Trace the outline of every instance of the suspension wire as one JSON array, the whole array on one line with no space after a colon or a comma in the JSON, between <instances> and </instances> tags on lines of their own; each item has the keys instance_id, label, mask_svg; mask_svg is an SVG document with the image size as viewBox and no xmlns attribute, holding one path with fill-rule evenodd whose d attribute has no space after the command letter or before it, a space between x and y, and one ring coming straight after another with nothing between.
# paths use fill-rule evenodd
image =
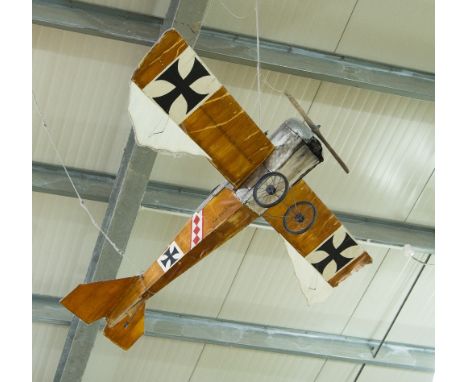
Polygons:
<instances>
[{"instance_id":1,"label":"suspension wire","mask_svg":"<svg viewBox=\"0 0 468 382\"><path fill-rule=\"evenodd\" d=\"M260 27L259 22L259 4L258 0L256 0L255 6L256 24L256 41L257 59L257 63L256 67L257 73L257 99L258 113L258 117L259 125L261 126L262 109L261 106L261 95L260 72L260 48L259 31Z\"/></svg>"},{"instance_id":2,"label":"suspension wire","mask_svg":"<svg viewBox=\"0 0 468 382\"><path fill-rule=\"evenodd\" d=\"M44 116L39 106L34 90L33 89L32 93L34 104L37 111L41 120L41 125L46 133L48 140L55 152L59 160L61 166L64 170L67 177L79 201L80 207L84 210L92 224L103 236L106 240L119 255L129 261L129 263L133 266L138 269L138 273L142 270L127 256L125 256L125 252L118 247L103 230L94 217L86 205L84 200L81 196L72 178L69 173L64 161L52 136L49 129Z\"/></svg>"},{"instance_id":3,"label":"suspension wire","mask_svg":"<svg viewBox=\"0 0 468 382\"><path fill-rule=\"evenodd\" d=\"M424 261L424 265L420 267L419 271L401 304L385 333L378 346L372 354L372 357L375 359L388 336L406 303L408 299L415 287L421 275L425 268L425 264L426 266L432 254L428 254ZM363 363L360 368L353 382L357 382L363 370L367 363Z\"/></svg>"}]
</instances>

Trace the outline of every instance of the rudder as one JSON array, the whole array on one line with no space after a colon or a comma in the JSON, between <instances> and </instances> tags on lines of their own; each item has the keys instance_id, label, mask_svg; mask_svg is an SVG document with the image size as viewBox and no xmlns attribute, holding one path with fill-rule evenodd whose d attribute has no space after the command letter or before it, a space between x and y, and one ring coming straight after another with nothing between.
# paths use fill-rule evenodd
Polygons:
<instances>
[{"instance_id":1,"label":"rudder","mask_svg":"<svg viewBox=\"0 0 468 382\"><path fill-rule=\"evenodd\" d=\"M111 327L107 325L104 330L104 335L117 345L123 349L126 350L132 346L144 333L144 319L145 303L141 302L136 306L121 320L116 324Z\"/></svg>"}]
</instances>

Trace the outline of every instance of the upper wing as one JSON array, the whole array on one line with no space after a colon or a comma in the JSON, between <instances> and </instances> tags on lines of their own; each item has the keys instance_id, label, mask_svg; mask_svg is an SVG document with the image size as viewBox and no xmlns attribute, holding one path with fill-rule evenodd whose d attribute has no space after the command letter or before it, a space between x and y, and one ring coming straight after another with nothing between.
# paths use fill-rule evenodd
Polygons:
<instances>
[{"instance_id":1,"label":"upper wing","mask_svg":"<svg viewBox=\"0 0 468 382\"><path fill-rule=\"evenodd\" d=\"M307 261L317 269L331 286L336 286L354 271L371 262L371 258L355 241L336 217L302 179L291 188L282 202L268 209L263 216ZM298 223L295 218L298 214L302 214L303 222ZM301 227L307 227L307 222L312 222L308 229L301 233Z\"/></svg>"},{"instance_id":2,"label":"upper wing","mask_svg":"<svg viewBox=\"0 0 468 382\"><path fill-rule=\"evenodd\" d=\"M207 153L215 167L235 186L240 185L269 155L275 148L265 135L203 63L192 49L174 29L164 33L160 39L142 61L132 77L132 81L149 98L162 114L167 115L178 125Z\"/></svg>"}]
</instances>

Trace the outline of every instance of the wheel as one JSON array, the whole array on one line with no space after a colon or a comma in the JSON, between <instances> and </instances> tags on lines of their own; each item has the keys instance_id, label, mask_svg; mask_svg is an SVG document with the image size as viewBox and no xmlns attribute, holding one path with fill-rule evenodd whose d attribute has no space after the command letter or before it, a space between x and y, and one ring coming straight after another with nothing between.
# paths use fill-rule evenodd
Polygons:
<instances>
[{"instance_id":1,"label":"wheel","mask_svg":"<svg viewBox=\"0 0 468 382\"><path fill-rule=\"evenodd\" d=\"M283 217L283 225L287 232L294 234L300 234L306 232L314 223L316 218L317 212L315 206L311 203L307 201L300 201L288 207L284 216Z\"/></svg>"},{"instance_id":2,"label":"wheel","mask_svg":"<svg viewBox=\"0 0 468 382\"><path fill-rule=\"evenodd\" d=\"M261 207L268 208L273 206L281 202L285 197L289 187L287 178L282 174L278 172L271 172L263 175L257 182L254 187L253 194L254 199Z\"/></svg>"}]
</instances>

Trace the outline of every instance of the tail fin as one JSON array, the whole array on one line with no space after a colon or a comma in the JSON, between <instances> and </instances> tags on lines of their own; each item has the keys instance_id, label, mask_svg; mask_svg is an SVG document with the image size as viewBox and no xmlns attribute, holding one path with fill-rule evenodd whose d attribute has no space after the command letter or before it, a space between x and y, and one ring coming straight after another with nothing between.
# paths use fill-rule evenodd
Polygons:
<instances>
[{"instance_id":1,"label":"tail fin","mask_svg":"<svg viewBox=\"0 0 468 382\"><path fill-rule=\"evenodd\" d=\"M133 308L131 312L119 322L111 327L107 325L104 330L104 334L114 343L123 349L126 350L132 346L144 333L144 319L145 303L143 301Z\"/></svg>"}]
</instances>

